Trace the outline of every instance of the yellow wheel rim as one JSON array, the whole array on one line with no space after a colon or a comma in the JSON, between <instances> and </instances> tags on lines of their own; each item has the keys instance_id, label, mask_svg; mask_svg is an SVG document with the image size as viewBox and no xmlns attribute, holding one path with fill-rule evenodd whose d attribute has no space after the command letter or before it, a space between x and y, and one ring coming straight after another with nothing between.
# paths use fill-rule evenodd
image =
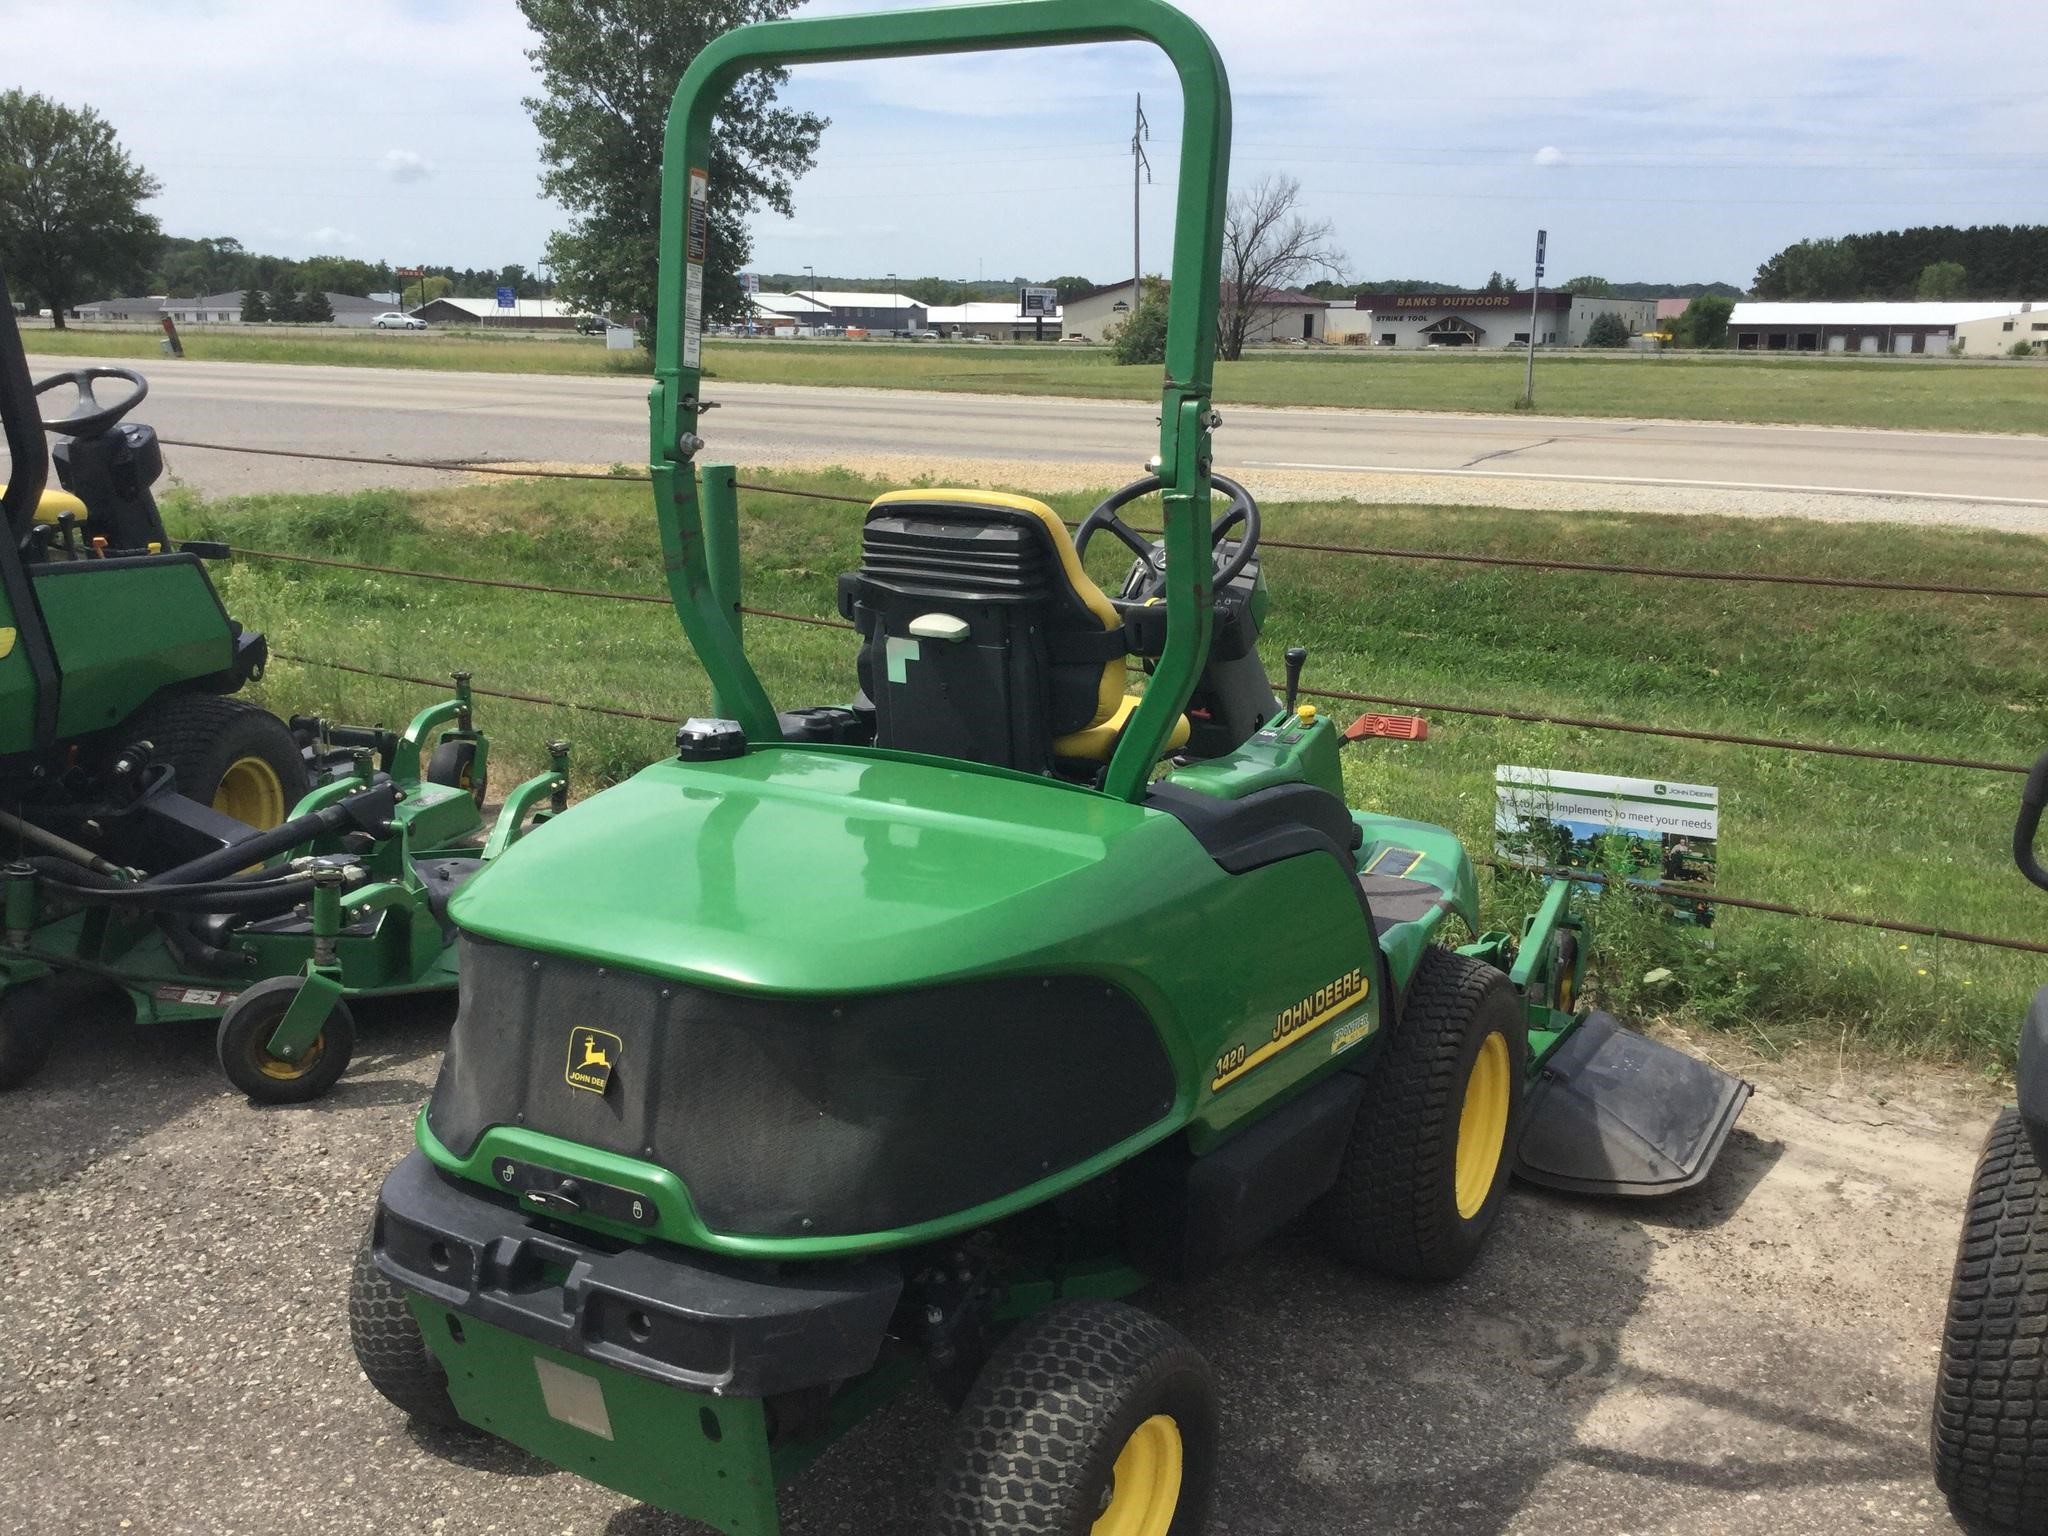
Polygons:
<instances>
[{"instance_id":1,"label":"yellow wheel rim","mask_svg":"<svg viewBox=\"0 0 2048 1536\"><path fill-rule=\"evenodd\" d=\"M1455 1166L1455 1194L1460 1216L1468 1221L1478 1214L1491 1194L1504 1150L1512 1088L1510 1058L1506 1038L1496 1030L1485 1038L1470 1070L1461 1108Z\"/></svg>"},{"instance_id":2,"label":"yellow wheel rim","mask_svg":"<svg viewBox=\"0 0 2048 1536\"><path fill-rule=\"evenodd\" d=\"M251 1049L255 1065L263 1076L279 1081L294 1081L306 1075L319 1061L324 1052L324 1033L316 1037L296 1062L288 1061L271 1054L263 1043L275 1029L275 1024L259 1038L252 1040Z\"/></svg>"},{"instance_id":3,"label":"yellow wheel rim","mask_svg":"<svg viewBox=\"0 0 2048 1536\"><path fill-rule=\"evenodd\" d=\"M212 808L258 830L267 830L282 824L287 810L283 786L274 768L257 756L245 756L234 760L223 774L212 800Z\"/></svg>"},{"instance_id":4,"label":"yellow wheel rim","mask_svg":"<svg viewBox=\"0 0 2048 1536\"><path fill-rule=\"evenodd\" d=\"M1139 1425L1116 1458L1106 1504L1091 1528L1091 1536L1166 1536L1176 1513L1183 1472L1183 1443L1177 1423L1170 1415L1155 1415Z\"/></svg>"}]
</instances>

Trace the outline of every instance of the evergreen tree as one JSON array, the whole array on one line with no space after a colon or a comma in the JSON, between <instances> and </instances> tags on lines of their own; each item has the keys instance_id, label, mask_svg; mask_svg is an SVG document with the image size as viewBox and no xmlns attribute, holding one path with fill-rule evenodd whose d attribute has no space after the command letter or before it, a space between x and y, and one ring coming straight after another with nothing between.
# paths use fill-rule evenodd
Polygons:
<instances>
[{"instance_id":1,"label":"evergreen tree","mask_svg":"<svg viewBox=\"0 0 2048 1536\"><path fill-rule=\"evenodd\" d=\"M331 323L335 316L324 290L314 289L301 295L299 303L299 319L309 323Z\"/></svg>"},{"instance_id":2,"label":"evergreen tree","mask_svg":"<svg viewBox=\"0 0 2048 1536\"><path fill-rule=\"evenodd\" d=\"M245 290L242 311L242 323L266 323L273 317L263 289L251 287Z\"/></svg>"}]
</instances>

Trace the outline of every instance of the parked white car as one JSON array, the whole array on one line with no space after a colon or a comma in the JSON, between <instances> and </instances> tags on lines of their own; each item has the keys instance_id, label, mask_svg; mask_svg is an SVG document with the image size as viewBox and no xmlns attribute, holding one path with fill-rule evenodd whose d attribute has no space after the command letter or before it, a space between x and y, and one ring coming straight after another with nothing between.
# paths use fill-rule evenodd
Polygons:
<instances>
[{"instance_id":1,"label":"parked white car","mask_svg":"<svg viewBox=\"0 0 2048 1536\"><path fill-rule=\"evenodd\" d=\"M427 328L427 322L419 318L396 311L389 311L378 314L373 321L374 326L379 329L396 328L410 330L423 330Z\"/></svg>"}]
</instances>

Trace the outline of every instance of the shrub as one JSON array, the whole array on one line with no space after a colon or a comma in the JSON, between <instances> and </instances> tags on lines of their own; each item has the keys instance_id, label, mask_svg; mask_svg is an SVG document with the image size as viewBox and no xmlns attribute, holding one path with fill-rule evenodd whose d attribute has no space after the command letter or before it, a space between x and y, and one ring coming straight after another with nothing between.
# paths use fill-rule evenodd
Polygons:
<instances>
[{"instance_id":1,"label":"shrub","mask_svg":"<svg viewBox=\"0 0 2048 1536\"><path fill-rule=\"evenodd\" d=\"M1118 329L1112 340L1112 354L1116 363L1164 365L1169 305L1162 296L1152 295L1145 298Z\"/></svg>"},{"instance_id":2,"label":"shrub","mask_svg":"<svg viewBox=\"0 0 2048 1536\"><path fill-rule=\"evenodd\" d=\"M1628 345L1631 333L1627 324L1619 315L1609 312L1597 316L1589 327L1584 344L1589 347L1608 348L1622 348Z\"/></svg>"}]
</instances>

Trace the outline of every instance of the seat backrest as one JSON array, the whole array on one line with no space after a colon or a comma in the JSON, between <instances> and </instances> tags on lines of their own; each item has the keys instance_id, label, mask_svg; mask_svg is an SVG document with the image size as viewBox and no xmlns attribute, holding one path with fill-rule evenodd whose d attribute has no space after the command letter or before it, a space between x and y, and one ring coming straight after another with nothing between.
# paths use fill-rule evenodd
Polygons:
<instances>
[{"instance_id":1,"label":"seat backrest","mask_svg":"<svg viewBox=\"0 0 2048 1536\"><path fill-rule=\"evenodd\" d=\"M1066 529L1050 508L1034 499L980 490L938 489L888 493L871 504L864 527L861 569L840 579L839 608L861 634L860 682L876 710L876 745L1041 772L1054 768L1053 741L1111 720L1124 699L1125 638L1117 611L1082 568Z\"/></svg>"}]
</instances>

